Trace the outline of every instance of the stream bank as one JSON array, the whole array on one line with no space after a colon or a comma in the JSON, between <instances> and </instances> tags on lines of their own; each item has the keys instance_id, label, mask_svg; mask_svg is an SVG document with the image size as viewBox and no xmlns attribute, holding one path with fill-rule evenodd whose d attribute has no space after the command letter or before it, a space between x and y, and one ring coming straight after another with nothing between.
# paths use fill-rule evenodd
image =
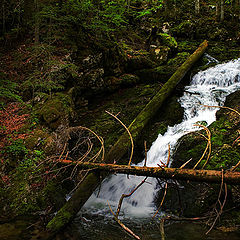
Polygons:
<instances>
[{"instance_id":1,"label":"stream bank","mask_svg":"<svg viewBox=\"0 0 240 240\"><path fill-rule=\"evenodd\" d=\"M210 39L208 53L220 61L224 61L239 57L239 24L226 22L225 24L217 22L214 18L203 16L198 20L188 14L179 15L165 18L137 20L134 24L121 32L106 35L102 34L94 35L85 31L73 32L69 36L76 38L66 44L60 42L53 46L43 41L36 47L32 42L32 38L27 35L25 39L12 41L4 39L7 43L1 54L1 64L4 74L4 81L12 81L17 84L24 102L33 106L24 110L16 110L16 116L31 114L28 123L20 130L20 134L29 134L21 140L22 135L18 135L19 129L13 130L12 140L3 146L4 152L1 152L1 159L4 163L1 172L1 210L4 214L3 223L20 215L31 214L38 216L43 227L57 210L66 202L65 195L74 188L74 181L63 181L71 174L72 169L57 175L48 172L52 170L52 163L41 164L42 168L36 171L36 166L43 162L47 157L60 157L66 142L64 133L70 126L83 125L89 127L105 139L106 151L123 132L123 128L103 111L107 110L116 113L127 126L168 79L176 69L195 49L203 39ZM146 139L148 147L158 134L166 131L167 125L172 125L182 120L182 110L176 100L176 96L182 94L183 86L178 86L166 105L161 109L153 122L147 127L135 148L136 159L140 160L144 155L143 143ZM61 85L54 88L52 92L47 90L50 85L44 85L45 90L36 95L31 86L31 81L37 86L42 87L38 80L43 78L39 69L43 69L44 74ZM208 67L208 58L204 57L192 72ZM16 100L3 99L4 103L8 104ZM5 131L4 135L2 139L9 138L9 132ZM11 113L12 108L5 108L5 113ZM167 32L163 32L163 26L167 26ZM234 148L233 156L239 153ZM83 136L90 136L84 131ZM187 75L185 82L190 81ZM222 139L215 139L222 143ZM78 181L80 176L73 180Z\"/></svg>"}]
</instances>

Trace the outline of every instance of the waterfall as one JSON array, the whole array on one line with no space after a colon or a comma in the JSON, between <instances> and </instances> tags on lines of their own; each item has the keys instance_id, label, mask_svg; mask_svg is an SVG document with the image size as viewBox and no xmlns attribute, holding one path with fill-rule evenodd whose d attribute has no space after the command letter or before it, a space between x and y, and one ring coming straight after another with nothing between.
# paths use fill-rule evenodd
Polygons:
<instances>
[{"instance_id":1,"label":"waterfall","mask_svg":"<svg viewBox=\"0 0 240 240\"><path fill-rule=\"evenodd\" d=\"M170 151L173 151L179 138L188 133L200 129L193 125L198 122L204 122L208 125L215 121L215 114L218 109L205 107L202 105L217 106L223 106L226 96L240 88L240 58L229 62L217 65L204 71L198 72L192 79L189 86L186 86L183 95L179 100L180 104L184 109L184 117L182 122L172 127L169 127L164 135L159 135L157 139L153 142L151 147L147 154L147 166L157 166L162 162L166 163L168 156L168 147L170 144ZM117 174L109 177L104 180L100 188L90 198L84 206L82 211L85 211L89 214L95 213L112 216L106 203L108 200L116 212L119 199L123 193L129 193L142 181L143 177L131 176L128 177L122 174ZM124 200L121 211L124 216L137 218L147 217L155 211L154 200L157 188L157 181L153 178L148 178L146 183L129 198ZM137 165L142 166L144 161Z\"/></svg>"}]
</instances>

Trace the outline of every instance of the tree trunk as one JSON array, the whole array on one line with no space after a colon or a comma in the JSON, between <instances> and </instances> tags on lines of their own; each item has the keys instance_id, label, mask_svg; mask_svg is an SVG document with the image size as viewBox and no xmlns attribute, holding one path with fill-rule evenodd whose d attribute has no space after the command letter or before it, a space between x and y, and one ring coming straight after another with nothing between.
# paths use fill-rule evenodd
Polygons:
<instances>
[{"instance_id":1,"label":"tree trunk","mask_svg":"<svg viewBox=\"0 0 240 240\"><path fill-rule=\"evenodd\" d=\"M86 162L84 163L77 163L78 168L82 169L86 169L103 172L128 174L140 176L144 176L160 178L168 179L183 180L187 180L199 182L218 183L222 183L222 175L223 177L224 183L238 185L240 185L240 172L226 171L223 174L222 171L210 170L183 169L181 168L172 168L150 167L140 167L136 166L118 165L111 164L93 163ZM70 163L73 161L69 161Z\"/></svg>"},{"instance_id":2,"label":"tree trunk","mask_svg":"<svg viewBox=\"0 0 240 240\"><path fill-rule=\"evenodd\" d=\"M34 37L34 43L37 44L39 43L39 31L40 25L39 18L38 13L39 15L39 0L34 0L35 10L35 22Z\"/></svg>"},{"instance_id":3,"label":"tree trunk","mask_svg":"<svg viewBox=\"0 0 240 240\"><path fill-rule=\"evenodd\" d=\"M200 0L195 0L195 14L198 15L199 15L200 11Z\"/></svg>"},{"instance_id":4,"label":"tree trunk","mask_svg":"<svg viewBox=\"0 0 240 240\"><path fill-rule=\"evenodd\" d=\"M220 17L220 5L219 0L217 0L216 7L216 21L219 21Z\"/></svg>"},{"instance_id":5,"label":"tree trunk","mask_svg":"<svg viewBox=\"0 0 240 240\"><path fill-rule=\"evenodd\" d=\"M221 8L220 13L221 11L220 16L220 21L223 21L224 19L224 0L221 0Z\"/></svg>"},{"instance_id":6,"label":"tree trunk","mask_svg":"<svg viewBox=\"0 0 240 240\"><path fill-rule=\"evenodd\" d=\"M208 45L206 39L193 54L185 61L165 84L155 96L138 115L131 124L129 128L130 131L134 140L136 140L139 136L144 127L155 114L160 107L161 107L163 103L172 92L175 87L184 76L190 69L197 60L202 56L206 49ZM98 175L91 173L83 181L72 197L63 207L52 220L48 223L47 228L50 234L51 235L57 232L64 227L67 223L71 221L81 208L88 199L92 193L100 183L100 179ZM130 145L129 137L127 133L124 133L112 148L105 158L105 162L108 163L121 159L126 153ZM87 192L86 194L85 189L87 185ZM64 219L64 222L59 220ZM104 178L107 174L103 175Z\"/></svg>"}]
</instances>

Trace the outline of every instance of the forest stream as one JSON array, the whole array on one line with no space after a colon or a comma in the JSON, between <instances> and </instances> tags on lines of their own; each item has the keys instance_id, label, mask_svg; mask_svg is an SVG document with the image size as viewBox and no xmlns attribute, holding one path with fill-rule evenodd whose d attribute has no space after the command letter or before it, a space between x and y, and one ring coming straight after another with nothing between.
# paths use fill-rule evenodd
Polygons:
<instances>
[{"instance_id":1,"label":"forest stream","mask_svg":"<svg viewBox=\"0 0 240 240\"><path fill-rule=\"evenodd\" d=\"M186 86L182 97L179 98L179 102L184 109L184 118L182 122L172 127L168 127L167 132L163 135L160 134L157 139L153 142L151 147L147 154L147 166L158 166L160 160L166 164L168 157L168 148L169 144L171 155L176 148L178 139L189 132L196 131L201 128L194 124L202 124L209 126L216 119L215 114L219 108L207 107L202 105L213 106L223 106L226 96L240 89L240 58L229 62L217 65L204 71L200 71L196 75L192 77L190 84ZM100 187L90 198L79 213L73 224L78 236L84 239L119 239L120 235L122 239L130 239L115 224L107 203L108 201L115 212L120 198L123 193L130 193L143 179L143 177L129 176L121 174L111 176L104 180ZM161 184L153 178L148 178L146 182L129 198L125 199L120 214L120 218L124 223L135 231L143 239L159 239L160 235L157 224L151 222L151 218L156 210L155 198ZM194 234L194 239L239 239L240 235L236 233L224 234L214 231L209 235L205 236L206 228L195 224L174 224L166 227L166 239L193 239L191 234ZM160 212L155 218L161 219L165 212ZM142 166L144 161L137 165Z\"/></svg>"}]
</instances>

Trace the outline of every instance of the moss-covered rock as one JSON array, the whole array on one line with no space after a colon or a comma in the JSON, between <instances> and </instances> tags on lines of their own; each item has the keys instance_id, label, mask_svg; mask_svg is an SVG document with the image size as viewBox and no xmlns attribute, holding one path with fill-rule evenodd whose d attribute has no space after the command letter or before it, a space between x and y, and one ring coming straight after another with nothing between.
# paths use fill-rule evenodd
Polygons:
<instances>
[{"instance_id":1,"label":"moss-covered rock","mask_svg":"<svg viewBox=\"0 0 240 240\"><path fill-rule=\"evenodd\" d=\"M137 53L135 52L131 56L129 53L127 60L126 68L126 72L131 72L131 73L137 70L143 69L147 69L155 67L157 64L153 61L151 60L151 56L149 52L143 51L138 51Z\"/></svg>"},{"instance_id":2,"label":"moss-covered rock","mask_svg":"<svg viewBox=\"0 0 240 240\"><path fill-rule=\"evenodd\" d=\"M171 49L176 49L178 46L178 44L174 37L173 37L166 33L161 33L157 34L157 37L161 44L162 45L164 45L170 48Z\"/></svg>"},{"instance_id":3,"label":"moss-covered rock","mask_svg":"<svg viewBox=\"0 0 240 240\"><path fill-rule=\"evenodd\" d=\"M58 126L62 124L67 124L69 118L73 116L74 111L73 110L73 103L71 97L67 94L61 93L57 93L50 97L43 103L40 103L35 106L34 110L37 115L41 121L49 127L54 130L57 129Z\"/></svg>"},{"instance_id":4,"label":"moss-covered rock","mask_svg":"<svg viewBox=\"0 0 240 240\"><path fill-rule=\"evenodd\" d=\"M46 139L50 136L49 135L47 132L40 129L36 129L34 132L25 139L25 144L28 149L34 150L35 147L41 145L45 140Z\"/></svg>"}]
</instances>

